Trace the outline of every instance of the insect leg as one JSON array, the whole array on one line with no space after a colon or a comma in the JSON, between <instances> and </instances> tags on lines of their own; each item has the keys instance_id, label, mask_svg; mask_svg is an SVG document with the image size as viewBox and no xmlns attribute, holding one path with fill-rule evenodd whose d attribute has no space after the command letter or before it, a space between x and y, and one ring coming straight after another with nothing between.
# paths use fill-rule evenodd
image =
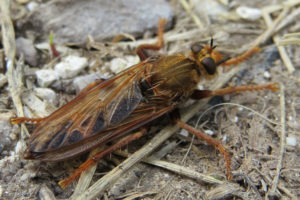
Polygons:
<instances>
[{"instance_id":1,"label":"insect leg","mask_svg":"<svg viewBox=\"0 0 300 200\"><path fill-rule=\"evenodd\" d=\"M275 83L271 84L261 85L248 85L233 87L228 87L213 91L211 90L194 90L193 95L192 93L191 98L196 99L201 99L213 96L219 96L227 94L242 92L247 91L263 90L267 89L272 91L274 92L278 91L278 85Z\"/></svg>"},{"instance_id":2,"label":"insect leg","mask_svg":"<svg viewBox=\"0 0 300 200\"><path fill-rule=\"evenodd\" d=\"M166 22L166 19L160 19L158 25L158 40L156 44L142 44L137 47L136 52L140 59L142 61L148 58L149 57L146 52L145 50L147 49L154 50L158 50L162 48L163 46L163 40L164 26Z\"/></svg>"},{"instance_id":3,"label":"insect leg","mask_svg":"<svg viewBox=\"0 0 300 200\"><path fill-rule=\"evenodd\" d=\"M64 189L71 183L75 180L78 179L82 172L83 172L94 165L95 164L103 157L108 154L120 148L137 139L144 135L146 133L146 129L144 128L143 127L140 131L136 132L125 137L120 140L116 143L102 151L97 153L87 160L82 164L81 164L79 168L75 170L75 171L72 175L65 179L59 182L59 185Z\"/></svg>"},{"instance_id":4,"label":"insect leg","mask_svg":"<svg viewBox=\"0 0 300 200\"><path fill-rule=\"evenodd\" d=\"M16 118L11 118L10 120L11 124L15 124L26 123L33 124L37 124L45 118L34 118L18 117L14 117Z\"/></svg>"},{"instance_id":5,"label":"insect leg","mask_svg":"<svg viewBox=\"0 0 300 200\"><path fill-rule=\"evenodd\" d=\"M251 48L241 55L234 58L231 58L227 60L220 65L225 66L227 66L237 64L242 62L249 58L250 56L261 51L261 49L259 47L255 46Z\"/></svg>"},{"instance_id":6,"label":"insect leg","mask_svg":"<svg viewBox=\"0 0 300 200\"><path fill-rule=\"evenodd\" d=\"M231 179L231 172L230 174L231 168L231 161L230 156L228 152L221 143L221 142L204 133L200 130L196 129L178 119L177 118L176 122L178 126L186 130L190 133L194 135L200 139L203 140L209 144L213 146L219 150L221 154L225 157L226 165L227 178L230 179Z\"/></svg>"}]
</instances>

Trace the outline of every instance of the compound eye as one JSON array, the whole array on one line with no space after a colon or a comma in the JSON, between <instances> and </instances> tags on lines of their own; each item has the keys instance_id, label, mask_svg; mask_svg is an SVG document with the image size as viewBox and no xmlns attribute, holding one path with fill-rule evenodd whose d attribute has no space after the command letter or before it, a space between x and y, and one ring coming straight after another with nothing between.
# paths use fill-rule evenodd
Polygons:
<instances>
[{"instance_id":1,"label":"compound eye","mask_svg":"<svg viewBox=\"0 0 300 200\"><path fill-rule=\"evenodd\" d=\"M204 58L201 62L201 63L204 67L208 74L212 75L215 74L216 70L216 64L214 60L210 57L208 57Z\"/></svg>"},{"instance_id":2,"label":"compound eye","mask_svg":"<svg viewBox=\"0 0 300 200\"><path fill-rule=\"evenodd\" d=\"M196 54L200 52L204 47L204 46L197 44L193 44L191 47L191 51Z\"/></svg>"}]
</instances>

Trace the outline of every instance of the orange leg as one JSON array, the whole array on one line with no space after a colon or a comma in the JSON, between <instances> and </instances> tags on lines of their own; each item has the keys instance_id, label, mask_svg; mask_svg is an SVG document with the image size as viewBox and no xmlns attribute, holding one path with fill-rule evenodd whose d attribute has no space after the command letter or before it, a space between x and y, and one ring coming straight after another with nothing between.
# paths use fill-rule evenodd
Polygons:
<instances>
[{"instance_id":1,"label":"orange leg","mask_svg":"<svg viewBox=\"0 0 300 200\"><path fill-rule=\"evenodd\" d=\"M59 185L64 189L71 183L75 180L78 179L82 172L83 172L91 167L98 162L101 158L110 153L122 147L135 140L136 140L146 133L146 129L142 129L142 130L133 134L128 135L127 137L123 138L119 141L111 146L100 152L94 155L82 164L80 166L78 169L76 169L74 173L65 179L59 182Z\"/></svg>"},{"instance_id":2,"label":"orange leg","mask_svg":"<svg viewBox=\"0 0 300 200\"><path fill-rule=\"evenodd\" d=\"M225 158L226 162L226 166L227 176L228 179L231 179L231 172L230 174L231 166L231 160L228 152L219 141L204 133L200 130L196 129L185 123L179 120L176 120L177 125L192 134L199 138L199 139L204 140L204 141L218 149Z\"/></svg>"},{"instance_id":3,"label":"orange leg","mask_svg":"<svg viewBox=\"0 0 300 200\"><path fill-rule=\"evenodd\" d=\"M154 50L158 50L162 48L163 46L163 40L164 26L166 22L166 19L162 19L159 21L158 28L158 40L156 44L143 44L138 46L136 50L137 55L139 56L141 61L142 61L148 58L148 56L145 50L147 49Z\"/></svg>"},{"instance_id":4,"label":"orange leg","mask_svg":"<svg viewBox=\"0 0 300 200\"><path fill-rule=\"evenodd\" d=\"M261 51L262 50L258 47L257 46L253 47L241 55L234 58L232 58L228 60L223 63L222 62L222 66L227 66L240 63L244 61L252 55Z\"/></svg>"},{"instance_id":5,"label":"orange leg","mask_svg":"<svg viewBox=\"0 0 300 200\"><path fill-rule=\"evenodd\" d=\"M21 117L17 117L15 118L11 118L10 120L11 124L15 124L26 123L33 124L37 124L45 118L31 118Z\"/></svg>"}]
</instances>

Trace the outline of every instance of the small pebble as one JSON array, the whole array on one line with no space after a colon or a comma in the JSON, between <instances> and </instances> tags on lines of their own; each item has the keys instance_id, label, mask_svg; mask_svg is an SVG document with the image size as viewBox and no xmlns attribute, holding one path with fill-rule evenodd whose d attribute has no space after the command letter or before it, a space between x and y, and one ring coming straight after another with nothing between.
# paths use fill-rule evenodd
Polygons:
<instances>
[{"instance_id":1,"label":"small pebble","mask_svg":"<svg viewBox=\"0 0 300 200\"><path fill-rule=\"evenodd\" d=\"M24 60L30 65L32 66L36 66L38 62L38 55L37 51L34 46L33 41L29 39L21 37L20 37L16 39L16 47L17 52L16 52L18 56L22 55L24 56Z\"/></svg>"},{"instance_id":2,"label":"small pebble","mask_svg":"<svg viewBox=\"0 0 300 200\"><path fill-rule=\"evenodd\" d=\"M37 96L46 101L50 103L55 104L56 100L57 100L57 96L55 92L51 89L47 88L35 88L34 91L36 95Z\"/></svg>"},{"instance_id":3,"label":"small pebble","mask_svg":"<svg viewBox=\"0 0 300 200\"><path fill-rule=\"evenodd\" d=\"M212 18L215 18L228 10L229 9L225 6L221 4L217 1L207 0L202 0L200 1L196 0L192 0L191 3L195 6L196 10L199 13L204 13L202 12L206 11L204 12Z\"/></svg>"},{"instance_id":4,"label":"small pebble","mask_svg":"<svg viewBox=\"0 0 300 200\"><path fill-rule=\"evenodd\" d=\"M164 174L164 178L169 178L169 174Z\"/></svg>"},{"instance_id":5,"label":"small pebble","mask_svg":"<svg viewBox=\"0 0 300 200\"><path fill-rule=\"evenodd\" d=\"M244 6L241 6L236 9L236 13L242 18L248 20L254 21L259 19L260 17L261 19L262 14L261 10L257 8L252 8Z\"/></svg>"},{"instance_id":6,"label":"small pebble","mask_svg":"<svg viewBox=\"0 0 300 200\"><path fill-rule=\"evenodd\" d=\"M208 135L212 135L210 136L214 135L214 132L211 130L206 130L204 132Z\"/></svg>"},{"instance_id":7,"label":"small pebble","mask_svg":"<svg viewBox=\"0 0 300 200\"><path fill-rule=\"evenodd\" d=\"M288 136L286 139L286 144L290 146L296 146L297 144L297 140L295 136Z\"/></svg>"},{"instance_id":8,"label":"small pebble","mask_svg":"<svg viewBox=\"0 0 300 200\"><path fill-rule=\"evenodd\" d=\"M182 130L178 133L181 135L187 137L189 135L188 131L184 130L186 129L180 129Z\"/></svg>"},{"instance_id":9,"label":"small pebble","mask_svg":"<svg viewBox=\"0 0 300 200\"><path fill-rule=\"evenodd\" d=\"M37 81L38 81L38 85L42 87L47 87L53 83L54 81L58 79L58 75L54 70L48 69L44 69L36 71Z\"/></svg>"},{"instance_id":10,"label":"small pebble","mask_svg":"<svg viewBox=\"0 0 300 200\"><path fill-rule=\"evenodd\" d=\"M52 111L48 110L47 103L43 101L35 95L33 94L35 93L31 93L23 97L23 101L30 109L32 111L35 113L39 113L37 114L42 117L44 116L48 116ZM24 108L24 114L25 112L25 106Z\"/></svg>"},{"instance_id":11,"label":"small pebble","mask_svg":"<svg viewBox=\"0 0 300 200\"><path fill-rule=\"evenodd\" d=\"M83 57L75 56L71 55L64 58L63 61L55 65L55 70L60 77L64 79L71 78L75 77L75 76L83 70L88 64L87 58Z\"/></svg>"},{"instance_id":12,"label":"small pebble","mask_svg":"<svg viewBox=\"0 0 300 200\"><path fill-rule=\"evenodd\" d=\"M26 4L27 9L30 11L32 11L36 9L39 5L38 3L34 1L30 1L30 2Z\"/></svg>"},{"instance_id":13,"label":"small pebble","mask_svg":"<svg viewBox=\"0 0 300 200\"><path fill-rule=\"evenodd\" d=\"M101 78L103 78L96 74L90 74L86 75L77 77L73 80L73 84L75 88L77 93L79 92L89 84Z\"/></svg>"},{"instance_id":14,"label":"small pebble","mask_svg":"<svg viewBox=\"0 0 300 200\"><path fill-rule=\"evenodd\" d=\"M129 67L138 63L139 62L139 58L136 56L127 56L123 58L116 58L112 59L108 67L109 67L112 72L117 73L118 73Z\"/></svg>"},{"instance_id":15,"label":"small pebble","mask_svg":"<svg viewBox=\"0 0 300 200\"><path fill-rule=\"evenodd\" d=\"M234 118L234 122L237 123L239 121L239 117L235 116Z\"/></svg>"},{"instance_id":16,"label":"small pebble","mask_svg":"<svg viewBox=\"0 0 300 200\"><path fill-rule=\"evenodd\" d=\"M270 72L266 71L265 71L263 75L265 77L263 78L270 79L271 77L271 76Z\"/></svg>"}]
</instances>

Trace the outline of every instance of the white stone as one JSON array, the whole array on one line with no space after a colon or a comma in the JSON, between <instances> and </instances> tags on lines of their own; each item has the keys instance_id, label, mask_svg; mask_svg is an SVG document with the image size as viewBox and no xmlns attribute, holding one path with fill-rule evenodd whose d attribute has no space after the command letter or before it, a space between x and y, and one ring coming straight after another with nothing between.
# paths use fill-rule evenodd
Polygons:
<instances>
[{"instance_id":1,"label":"white stone","mask_svg":"<svg viewBox=\"0 0 300 200\"><path fill-rule=\"evenodd\" d=\"M254 21L259 19L260 17L261 19L262 14L261 10L257 8L252 8L244 6L241 6L236 9L236 13L242 18L248 20Z\"/></svg>"},{"instance_id":2,"label":"white stone","mask_svg":"<svg viewBox=\"0 0 300 200\"><path fill-rule=\"evenodd\" d=\"M222 137L222 141L226 142L228 137L225 135Z\"/></svg>"},{"instance_id":3,"label":"white stone","mask_svg":"<svg viewBox=\"0 0 300 200\"><path fill-rule=\"evenodd\" d=\"M38 7L40 5L38 3L34 1L30 1L30 2L26 4L27 9L30 11L32 11Z\"/></svg>"},{"instance_id":4,"label":"white stone","mask_svg":"<svg viewBox=\"0 0 300 200\"><path fill-rule=\"evenodd\" d=\"M46 88L35 88L34 91L35 95L48 102L53 104L55 103L57 99L57 95L56 94L52 89Z\"/></svg>"},{"instance_id":5,"label":"white stone","mask_svg":"<svg viewBox=\"0 0 300 200\"><path fill-rule=\"evenodd\" d=\"M295 136L290 136L286 137L286 144L290 146L296 146L297 144L297 140Z\"/></svg>"},{"instance_id":6,"label":"white stone","mask_svg":"<svg viewBox=\"0 0 300 200\"><path fill-rule=\"evenodd\" d=\"M216 16L218 16L227 11L228 9L227 7L219 3L218 1L214 0L192 0L191 3L191 4L195 6L197 13L201 13L200 14L204 12L212 18L216 18Z\"/></svg>"},{"instance_id":7,"label":"white stone","mask_svg":"<svg viewBox=\"0 0 300 200\"><path fill-rule=\"evenodd\" d=\"M271 76L270 72L266 71L265 71L263 75L265 77L263 78L270 79L271 77Z\"/></svg>"},{"instance_id":8,"label":"white stone","mask_svg":"<svg viewBox=\"0 0 300 200\"><path fill-rule=\"evenodd\" d=\"M66 57L65 57L61 63L56 64L54 68L57 73L60 77L65 79L68 78L72 78L76 76L79 73L86 67L88 63L87 58L83 57L75 56L71 55Z\"/></svg>"},{"instance_id":9,"label":"white stone","mask_svg":"<svg viewBox=\"0 0 300 200\"><path fill-rule=\"evenodd\" d=\"M188 137L189 134L188 131L184 130L186 129L180 129L182 130L178 133L181 135L185 137Z\"/></svg>"},{"instance_id":10,"label":"white stone","mask_svg":"<svg viewBox=\"0 0 300 200\"><path fill-rule=\"evenodd\" d=\"M117 73L118 73L131 66L136 64L140 62L138 56L127 56L123 58L116 58L112 59L108 67L109 67L112 72Z\"/></svg>"},{"instance_id":11,"label":"white stone","mask_svg":"<svg viewBox=\"0 0 300 200\"><path fill-rule=\"evenodd\" d=\"M214 132L211 130L205 130L205 132L204 130L205 134L213 136L211 135L214 135Z\"/></svg>"},{"instance_id":12,"label":"white stone","mask_svg":"<svg viewBox=\"0 0 300 200\"><path fill-rule=\"evenodd\" d=\"M87 86L88 85L93 82L101 78L103 78L96 74L90 74L89 75L79 76L77 77L73 80L73 84L75 88L77 93Z\"/></svg>"},{"instance_id":13,"label":"white stone","mask_svg":"<svg viewBox=\"0 0 300 200\"><path fill-rule=\"evenodd\" d=\"M58 75L57 74L54 70L48 69L41 69L43 70L39 70L35 72L37 77L37 79L39 86L44 87L46 87L53 83L54 81L58 79Z\"/></svg>"},{"instance_id":14,"label":"white stone","mask_svg":"<svg viewBox=\"0 0 300 200\"><path fill-rule=\"evenodd\" d=\"M234 118L234 122L237 123L239 121L239 117L235 116Z\"/></svg>"},{"instance_id":15,"label":"white stone","mask_svg":"<svg viewBox=\"0 0 300 200\"><path fill-rule=\"evenodd\" d=\"M47 107L47 103L41 100L41 99L34 95L34 93L29 93L28 95L22 98L23 102L28 106L33 113L37 114L41 117L44 117L49 115L52 111L48 110ZM25 113L25 108L24 111Z\"/></svg>"}]
</instances>

